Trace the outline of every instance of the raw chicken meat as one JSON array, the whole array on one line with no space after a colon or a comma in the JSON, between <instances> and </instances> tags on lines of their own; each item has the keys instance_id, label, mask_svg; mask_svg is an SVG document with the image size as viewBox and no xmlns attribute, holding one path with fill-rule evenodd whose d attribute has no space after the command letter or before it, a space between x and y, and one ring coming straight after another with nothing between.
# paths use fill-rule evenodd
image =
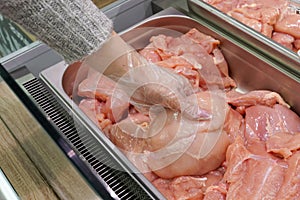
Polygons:
<instances>
[{"instance_id":1,"label":"raw chicken meat","mask_svg":"<svg viewBox=\"0 0 300 200\"><path fill-rule=\"evenodd\" d=\"M273 32L272 37L273 40L286 47L289 49L293 49L294 48L293 46L294 41L295 43L295 38L292 36L288 34L284 33L277 32Z\"/></svg>"},{"instance_id":2,"label":"raw chicken meat","mask_svg":"<svg viewBox=\"0 0 300 200\"><path fill-rule=\"evenodd\" d=\"M103 114L113 122L117 122L121 119L128 109L129 105L127 101L126 95L123 91L115 89L115 82L109 78L99 73L98 73L91 69L92 71L87 78L80 83L78 87L78 95L80 96L98 100L104 104L101 109Z\"/></svg>"},{"instance_id":3,"label":"raw chicken meat","mask_svg":"<svg viewBox=\"0 0 300 200\"><path fill-rule=\"evenodd\" d=\"M227 63L217 46L220 42L211 37L204 34L195 29L191 29L190 31L180 37L174 38L163 35L153 36L150 40L150 44L142 50L140 52L142 56L151 61L160 66L172 69L177 73L183 75L190 80L191 84L199 91L199 86L204 90L215 85L221 88L231 88L236 86L235 82L229 77Z\"/></svg>"},{"instance_id":4,"label":"raw chicken meat","mask_svg":"<svg viewBox=\"0 0 300 200\"><path fill-rule=\"evenodd\" d=\"M208 113L210 117L200 120L189 119L182 113L156 105L130 104L123 100L127 97L122 90L116 90L114 81L98 73L92 72L78 85L78 95L83 98L78 105L86 115L101 128L104 133L166 198L171 200L184 199L222 200L255 199L300 199L300 118L290 107L278 93L267 90L256 90L241 94L235 90L236 83L229 75L228 65L219 47L220 42L213 38L202 33L195 29L191 29L188 33L176 38L163 35L153 36L150 40L150 44L139 52L148 60L163 68L169 69L178 74L188 79L192 86L193 90L185 100L190 103L197 101L200 112ZM273 31L273 27L279 21L282 6L286 2L280 0L267 11L264 6L270 5L270 0L261 2L257 0L208 0L213 4L230 12L237 17L247 18L248 22L269 33L273 32L273 38L289 48L299 47L299 40L293 35ZM163 88L158 88L157 92L164 92Z\"/></svg>"},{"instance_id":5,"label":"raw chicken meat","mask_svg":"<svg viewBox=\"0 0 300 200\"><path fill-rule=\"evenodd\" d=\"M296 48L296 49L300 49L300 39L296 39L294 42L294 44Z\"/></svg>"},{"instance_id":6,"label":"raw chicken meat","mask_svg":"<svg viewBox=\"0 0 300 200\"><path fill-rule=\"evenodd\" d=\"M300 134L298 133L292 134L284 132L282 133L277 133L269 137L266 142L266 146L267 152L271 152L277 155L278 156L282 157L285 159L289 158L293 153L299 149L300 149Z\"/></svg>"},{"instance_id":7,"label":"raw chicken meat","mask_svg":"<svg viewBox=\"0 0 300 200\"><path fill-rule=\"evenodd\" d=\"M202 0L205 2L217 8L223 12L226 13L232 10L241 8L246 7L262 8L263 7L275 8L280 10L285 8L286 7L288 2L285 0L267 0L263 1L257 0ZM259 12L258 15L261 15Z\"/></svg>"},{"instance_id":8,"label":"raw chicken meat","mask_svg":"<svg viewBox=\"0 0 300 200\"><path fill-rule=\"evenodd\" d=\"M220 168L220 169L212 171L202 176L182 176L175 178L171 179L167 179L157 178L157 179L153 181L153 183L167 199L173 200L180 199L203 199L205 191L207 193L207 189L216 184L222 179L224 173L224 169Z\"/></svg>"},{"instance_id":9,"label":"raw chicken meat","mask_svg":"<svg viewBox=\"0 0 300 200\"><path fill-rule=\"evenodd\" d=\"M144 126L134 123L130 115L125 119L114 125L111 130L111 140L124 151L139 152L147 151L143 157L144 161L146 159L149 167L154 173L163 178L172 178L184 175L201 175L219 167L224 160L225 152L230 141L227 132L222 130L228 107L222 97L207 91L206 92L197 93L198 99L202 106L213 109L209 110L214 114L212 120L196 121L187 119L182 115L169 110L155 113L155 117L150 122L145 120L142 124L148 123ZM219 138L211 141L211 137Z\"/></svg>"},{"instance_id":10,"label":"raw chicken meat","mask_svg":"<svg viewBox=\"0 0 300 200\"><path fill-rule=\"evenodd\" d=\"M231 108L229 108L224 125L224 129L227 133L231 141L234 141L237 136L242 135L242 134L244 130L244 119L242 115L237 111Z\"/></svg>"},{"instance_id":11,"label":"raw chicken meat","mask_svg":"<svg viewBox=\"0 0 300 200\"><path fill-rule=\"evenodd\" d=\"M237 92L233 90L232 90L226 94L228 99L227 102L232 105L236 107L244 106L247 107L255 105L265 105L271 107L275 105L277 103L285 106L289 108L289 106L278 93L266 90L257 90L251 91L245 94L242 94Z\"/></svg>"},{"instance_id":12,"label":"raw chicken meat","mask_svg":"<svg viewBox=\"0 0 300 200\"><path fill-rule=\"evenodd\" d=\"M216 48L220 43L221 42L212 37L208 35L202 33L195 29L191 29L190 31L185 34L190 39L197 44L198 44L204 48L208 54L212 53L212 51L216 49ZM183 51L186 52L186 50Z\"/></svg>"},{"instance_id":13,"label":"raw chicken meat","mask_svg":"<svg viewBox=\"0 0 300 200\"><path fill-rule=\"evenodd\" d=\"M276 199L285 200L295 200L300 198L300 153L299 151L295 153L287 160L288 167L285 172L283 183L276 197Z\"/></svg>"},{"instance_id":14,"label":"raw chicken meat","mask_svg":"<svg viewBox=\"0 0 300 200\"><path fill-rule=\"evenodd\" d=\"M284 180L285 169L287 168L287 165L276 160L268 157L253 154L246 149L244 142L241 138L237 138L235 142L228 148L226 156L226 161L228 164L226 172L224 178L229 185L228 191L225 199L233 200L244 199L275 199L276 195L280 189L280 187Z\"/></svg>"},{"instance_id":15,"label":"raw chicken meat","mask_svg":"<svg viewBox=\"0 0 300 200\"><path fill-rule=\"evenodd\" d=\"M300 49L298 45L294 43L294 40L300 38L300 15L288 7L289 1L285 0L266 0L262 1L258 0L202 0L205 2L215 7L221 11L229 15L244 24L248 26L279 43L280 44L289 49L296 52Z\"/></svg>"},{"instance_id":16,"label":"raw chicken meat","mask_svg":"<svg viewBox=\"0 0 300 200\"><path fill-rule=\"evenodd\" d=\"M276 23L274 29L275 31L285 33L290 35L298 39L300 38L300 15L298 14L287 14L280 20Z\"/></svg>"},{"instance_id":17,"label":"raw chicken meat","mask_svg":"<svg viewBox=\"0 0 300 200\"><path fill-rule=\"evenodd\" d=\"M94 99L84 99L80 102L79 107L89 118L91 120L96 124L102 129L104 133L109 133L109 131L111 128L112 123L113 123L102 110L105 105L103 104L105 103L100 103L98 100Z\"/></svg>"},{"instance_id":18,"label":"raw chicken meat","mask_svg":"<svg viewBox=\"0 0 300 200\"><path fill-rule=\"evenodd\" d=\"M182 176L171 180L167 179L157 179L153 181L153 185L158 188L159 188L160 192L168 199L170 200L185 199L202 199L204 195L203 194L202 188L205 184L205 178L190 177Z\"/></svg>"},{"instance_id":19,"label":"raw chicken meat","mask_svg":"<svg viewBox=\"0 0 300 200\"><path fill-rule=\"evenodd\" d=\"M300 118L293 112L289 109L282 105L276 104L272 108L261 105L252 106L246 109L245 119L246 121L246 134L250 137L257 137L261 140L266 141L269 137L278 133L283 133L285 132L291 134L295 134L300 131Z\"/></svg>"},{"instance_id":20,"label":"raw chicken meat","mask_svg":"<svg viewBox=\"0 0 300 200\"><path fill-rule=\"evenodd\" d=\"M275 105L277 103L287 107L288 108L290 107L283 99L278 93L266 90L259 90L251 91L245 94L240 93L235 91L236 90L232 90L228 92L227 93L227 102L231 105L237 108L235 109L242 114L244 114L247 107L255 105L265 105L271 107Z\"/></svg>"},{"instance_id":21,"label":"raw chicken meat","mask_svg":"<svg viewBox=\"0 0 300 200\"><path fill-rule=\"evenodd\" d=\"M226 155L226 164L227 168L223 179L228 185L228 190L226 195L226 199L295 199L299 198L299 185L300 177L294 174L298 173L299 167L298 161L299 157L299 144L300 118L284 105L276 104L270 107L263 105L255 105L246 109L245 118L246 125L244 135L238 135L233 143L228 147ZM288 197L284 191L288 191L293 188L293 192L288 192Z\"/></svg>"},{"instance_id":22,"label":"raw chicken meat","mask_svg":"<svg viewBox=\"0 0 300 200\"><path fill-rule=\"evenodd\" d=\"M226 199L227 191L227 184L225 184L221 182L218 182L220 183L211 186L207 188L206 192L205 190L205 195L204 200L224 200Z\"/></svg>"}]
</instances>

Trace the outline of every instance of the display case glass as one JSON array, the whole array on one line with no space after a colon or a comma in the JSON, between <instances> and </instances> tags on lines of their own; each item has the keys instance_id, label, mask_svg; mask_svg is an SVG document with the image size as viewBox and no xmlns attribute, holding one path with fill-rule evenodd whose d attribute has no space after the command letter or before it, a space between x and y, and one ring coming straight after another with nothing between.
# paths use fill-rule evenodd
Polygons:
<instances>
[{"instance_id":1,"label":"display case glass","mask_svg":"<svg viewBox=\"0 0 300 200\"><path fill-rule=\"evenodd\" d=\"M35 37L27 32L21 27L15 23L5 17L1 15L0 16L0 58L8 55L20 49L21 48L26 46L30 44L35 41Z\"/></svg>"}]
</instances>

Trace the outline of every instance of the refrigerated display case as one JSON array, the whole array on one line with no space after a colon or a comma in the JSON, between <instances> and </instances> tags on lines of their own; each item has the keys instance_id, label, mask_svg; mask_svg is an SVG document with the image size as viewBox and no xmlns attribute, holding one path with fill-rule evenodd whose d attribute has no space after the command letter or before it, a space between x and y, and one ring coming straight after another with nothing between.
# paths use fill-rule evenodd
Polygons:
<instances>
[{"instance_id":1,"label":"refrigerated display case","mask_svg":"<svg viewBox=\"0 0 300 200\"><path fill-rule=\"evenodd\" d=\"M37 41L14 53L1 59L0 75L5 80L1 82L6 89L4 93L10 93L17 102L25 107L14 110L13 114L17 119L4 118L4 112L1 113L0 118L9 132L21 147L21 151L26 155L49 188L57 199L71 198L79 199L84 195L89 199L164 199L163 195L136 168L116 146L104 136L96 125L91 122L71 99L66 91L67 86L63 85L64 79L72 80L77 71L75 66L68 66L63 60L61 56L45 45ZM132 29L143 27L155 27L173 29L177 31L185 31L195 27L221 41L224 54L229 60L231 76L238 82L238 87L244 91L263 88L275 91L283 95L287 101L298 114L300 113L300 73L297 68L289 66L287 62L279 62L260 49L259 42L253 39L240 40L223 30L230 27L226 25L222 27L212 23L213 17L208 18L201 16L189 9L188 1L174 0L157 1L153 0L151 4L151 12L145 1L141 1L134 6L126 5L124 0L103 8L112 18L119 19L120 27L119 32L126 41L133 39L137 42L145 43L146 38L151 37L151 32L145 33L141 36L133 34ZM30 131L30 129L39 130L37 134L16 134L12 127L19 121L24 125L27 121L20 120L16 117L29 118L34 125L28 125L24 132ZM131 14L132 9L142 10L143 15L138 14L138 20ZM122 8L130 13L117 11ZM21 111L27 113L16 116ZM9 109L14 108L15 104L11 104ZM65 176L72 176L65 180ZM129 22L125 26L124 21ZM49 157L51 162L47 164ZM15 188L17 194L19 189ZM244 69L239 68L244 65Z\"/></svg>"}]
</instances>

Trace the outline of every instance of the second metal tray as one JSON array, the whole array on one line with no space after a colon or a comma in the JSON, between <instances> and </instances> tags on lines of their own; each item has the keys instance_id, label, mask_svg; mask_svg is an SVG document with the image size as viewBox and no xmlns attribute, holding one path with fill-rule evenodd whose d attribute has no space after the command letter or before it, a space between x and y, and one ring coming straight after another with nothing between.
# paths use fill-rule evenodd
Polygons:
<instances>
[{"instance_id":1,"label":"second metal tray","mask_svg":"<svg viewBox=\"0 0 300 200\"><path fill-rule=\"evenodd\" d=\"M205 2L201 0L187 0L188 5L190 9L195 13L202 19L207 21L214 26L218 27L229 35L239 41L245 43L250 46L254 48L259 52L265 56L270 58L277 62L282 67L287 69L296 74L300 71L300 55L288 49L269 38L249 27L226 14Z\"/></svg>"}]
</instances>

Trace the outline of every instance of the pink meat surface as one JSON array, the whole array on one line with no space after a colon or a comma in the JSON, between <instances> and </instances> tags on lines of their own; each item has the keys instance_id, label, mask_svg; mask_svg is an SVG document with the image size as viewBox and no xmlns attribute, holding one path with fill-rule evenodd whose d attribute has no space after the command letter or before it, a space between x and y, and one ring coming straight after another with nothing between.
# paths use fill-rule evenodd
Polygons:
<instances>
[{"instance_id":1,"label":"pink meat surface","mask_svg":"<svg viewBox=\"0 0 300 200\"><path fill-rule=\"evenodd\" d=\"M197 200L205 198L204 197L204 193L206 193L208 188L210 188L209 190L213 190L212 188L217 186L221 180L225 171L221 168L216 170L215 170L201 176L182 176L171 179L165 179L159 178L153 181L154 186L156 186L164 196L168 199L174 200L179 199L193 199Z\"/></svg>"},{"instance_id":2,"label":"pink meat surface","mask_svg":"<svg viewBox=\"0 0 300 200\"><path fill-rule=\"evenodd\" d=\"M299 51L299 45L293 43L293 40L300 38L300 15L294 12L290 11L288 7L289 1L285 0L267 0L263 1L255 0L203 0L207 3L213 6L244 24L250 27L268 37L272 39L293 51ZM277 35L275 32L281 33Z\"/></svg>"},{"instance_id":3,"label":"pink meat surface","mask_svg":"<svg viewBox=\"0 0 300 200\"><path fill-rule=\"evenodd\" d=\"M201 92L197 94L199 103L204 107L209 108L211 112L215 114L212 120L196 121L187 119L179 113L171 111L155 113L156 115L144 128L129 117L114 125L111 132L111 138L117 146L127 151L135 151L139 148L139 152L146 151L148 152L144 158L147 159L148 166L154 173L163 178L172 178L185 175L201 175L206 173L219 167L225 158L225 153L230 140L227 132L223 130L223 125L226 118L228 107L224 99L220 97L216 94L212 94L208 92ZM208 135L213 135L213 137L220 137L217 143L207 140ZM201 155L200 151L201 147L203 149L207 148L207 155ZM151 112L147 115L151 116ZM211 143L211 147L207 144ZM229 123L234 123L230 121Z\"/></svg>"},{"instance_id":4,"label":"pink meat surface","mask_svg":"<svg viewBox=\"0 0 300 200\"><path fill-rule=\"evenodd\" d=\"M212 5L223 12L226 13L230 11L235 8L238 8L242 6L247 3L249 3L250 4L255 2L254 0L250 1L251 0L205 0L203 1L211 5Z\"/></svg>"},{"instance_id":5,"label":"pink meat surface","mask_svg":"<svg viewBox=\"0 0 300 200\"><path fill-rule=\"evenodd\" d=\"M100 102L96 99L84 99L79 103L79 107L89 118L91 120L103 130L105 134L109 133L112 123L113 123L102 110L105 105L105 103L102 103Z\"/></svg>"},{"instance_id":6,"label":"pink meat surface","mask_svg":"<svg viewBox=\"0 0 300 200\"><path fill-rule=\"evenodd\" d=\"M227 14L229 14L229 15L239 21L255 30L259 32L263 31L262 30L262 26L263 26L262 22L261 22L258 20L254 18L254 19L246 17L245 16L244 14L239 12L233 11Z\"/></svg>"},{"instance_id":7,"label":"pink meat surface","mask_svg":"<svg viewBox=\"0 0 300 200\"><path fill-rule=\"evenodd\" d=\"M107 77L98 72L95 72L93 69L93 73L89 73L88 77L81 82L78 87L78 95L84 97L92 98L96 98L102 100L106 100L108 96L111 96L114 90L115 86L115 82Z\"/></svg>"},{"instance_id":8,"label":"pink meat surface","mask_svg":"<svg viewBox=\"0 0 300 200\"><path fill-rule=\"evenodd\" d=\"M228 76L228 65L222 53L218 48L220 41L202 33L195 29L191 29L190 31L180 37L174 38L163 35L153 36L150 40L150 44L144 49L139 52L150 61L155 62L159 66L160 66L172 69L177 73L183 75L190 80L190 81L195 88L201 88L206 89L210 86L216 85L221 88L230 88L236 86L235 82Z\"/></svg>"},{"instance_id":9,"label":"pink meat surface","mask_svg":"<svg viewBox=\"0 0 300 200\"><path fill-rule=\"evenodd\" d=\"M243 135L244 127L244 119L242 115L234 109L230 108L227 114L225 123L224 124L224 129L227 133L231 141L233 141L239 136Z\"/></svg>"},{"instance_id":10,"label":"pink meat surface","mask_svg":"<svg viewBox=\"0 0 300 200\"><path fill-rule=\"evenodd\" d=\"M220 43L220 41L210 36L200 32L196 29L192 29L184 35L186 35L186 36L196 43L200 45L210 54Z\"/></svg>"},{"instance_id":11,"label":"pink meat surface","mask_svg":"<svg viewBox=\"0 0 300 200\"><path fill-rule=\"evenodd\" d=\"M98 101L104 102L101 112L108 118L113 122L121 120L128 109L129 104L126 100L126 94L122 91L115 89L116 85L114 81L98 72L93 71L93 73L90 73L88 77L81 82L78 87L78 95L84 97L95 99L100 100Z\"/></svg>"},{"instance_id":12,"label":"pink meat surface","mask_svg":"<svg viewBox=\"0 0 300 200\"><path fill-rule=\"evenodd\" d=\"M300 182L299 172L300 168L299 160L300 156L299 150L286 160L284 160L277 158L265 153L250 152L246 146L244 141L240 138L228 147L226 161L228 162L226 171L224 178L228 184L228 189L226 199L275 199L273 200L282 199L298 199L300 194L299 190ZM262 146L258 148L264 147Z\"/></svg>"},{"instance_id":13,"label":"pink meat surface","mask_svg":"<svg viewBox=\"0 0 300 200\"><path fill-rule=\"evenodd\" d=\"M296 49L300 49L300 39L296 39L294 42L294 45Z\"/></svg>"},{"instance_id":14,"label":"pink meat surface","mask_svg":"<svg viewBox=\"0 0 300 200\"><path fill-rule=\"evenodd\" d=\"M98 115L101 113L101 108L104 106L98 100L94 99L85 99L80 102L79 107L89 118L91 120L95 123L97 124L98 123L97 116Z\"/></svg>"},{"instance_id":15,"label":"pink meat surface","mask_svg":"<svg viewBox=\"0 0 300 200\"><path fill-rule=\"evenodd\" d=\"M228 162L228 166L224 178L229 185L227 194L226 199L232 200L253 199L276 199L276 195L280 189L284 179L285 170L287 166L284 164L282 164L271 158L253 154L247 150L247 149L244 145L244 141L237 139L228 149L226 157L226 162Z\"/></svg>"},{"instance_id":16,"label":"pink meat surface","mask_svg":"<svg viewBox=\"0 0 300 200\"><path fill-rule=\"evenodd\" d=\"M208 188L205 193L204 200L226 200L227 191L226 188L218 186L212 186Z\"/></svg>"},{"instance_id":17,"label":"pink meat surface","mask_svg":"<svg viewBox=\"0 0 300 200\"><path fill-rule=\"evenodd\" d=\"M92 73L78 86L78 94L84 98L79 105L80 109L95 123L102 129L105 134L167 199L195 199L214 200L231 199L235 200L254 199L300 199L300 163L300 117L289 108L289 106L278 93L266 90L256 90L243 94L235 91L236 83L231 79L227 62L219 46L219 41L192 28L188 33L176 38L160 35L152 37L149 45L140 52L146 59L187 78L194 87L194 94L186 98L187 102L192 101L195 97L200 109L212 114L211 118L199 121L188 119L180 113L168 109L158 110L142 105L130 105L123 102L124 92L115 90L115 83L110 79L98 73ZM266 5L281 11L280 5L284 2L279 0L271 6L271 0L264 1L259 4L259 0L225 0L210 0L208 1L226 9L236 9L235 14L262 24L262 29L269 29L277 18L274 9L264 10L269 15L263 16L262 9ZM214 135L220 137L216 144L206 139L208 135ZM288 39L280 39L282 32L274 35L284 42ZM299 39L292 42L295 47ZM155 91L164 92L160 87ZM251 12L256 9L260 11L256 13ZM114 100L114 93L118 98ZM211 91L209 86L214 86Z\"/></svg>"},{"instance_id":18,"label":"pink meat surface","mask_svg":"<svg viewBox=\"0 0 300 200\"><path fill-rule=\"evenodd\" d=\"M267 152L271 152L277 155L286 159L292 155L293 153L299 149L300 149L300 133L293 133L295 134L287 133L277 133L277 134L270 136L266 142L266 144Z\"/></svg>"},{"instance_id":19,"label":"pink meat surface","mask_svg":"<svg viewBox=\"0 0 300 200\"><path fill-rule=\"evenodd\" d=\"M234 91L236 90L232 90L228 92L227 93L227 102L231 105L237 108L235 109L242 114L244 114L247 107L255 105L264 105L270 107L274 106L277 103L284 106L288 108L290 107L283 99L278 93L266 90L255 90L248 92L244 94Z\"/></svg>"},{"instance_id":20,"label":"pink meat surface","mask_svg":"<svg viewBox=\"0 0 300 200\"><path fill-rule=\"evenodd\" d=\"M205 183L205 179L203 178L191 177L182 176L171 180L167 179L158 179L154 181L153 180L153 185L156 186L165 197L170 200L185 199L194 200L203 198L203 194L202 187L204 187Z\"/></svg>"},{"instance_id":21,"label":"pink meat surface","mask_svg":"<svg viewBox=\"0 0 300 200\"><path fill-rule=\"evenodd\" d=\"M290 14L285 16L275 24L274 30L278 32L280 32L288 34L298 39L300 38L300 15L298 14Z\"/></svg>"},{"instance_id":22,"label":"pink meat surface","mask_svg":"<svg viewBox=\"0 0 300 200\"><path fill-rule=\"evenodd\" d=\"M272 107L274 108L260 105L250 107L246 109L246 114L245 118L246 122L246 135L250 137L257 137L261 140L266 141L270 137L278 133L286 132L287 133L294 134L300 131L300 118L292 111L286 107L278 104L277 104Z\"/></svg>"},{"instance_id":23,"label":"pink meat surface","mask_svg":"<svg viewBox=\"0 0 300 200\"><path fill-rule=\"evenodd\" d=\"M294 46L293 48L293 44L295 40L295 38L294 37L290 35L285 33L273 32L272 39L282 45L289 49L293 50Z\"/></svg>"},{"instance_id":24,"label":"pink meat surface","mask_svg":"<svg viewBox=\"0 0 300 200\"><path fill-rule=\"evenodd\" d=\"M288 167L284 176L284 178L283 183L278 193L277 194L276 199L285 200L295 200L300 198L300 153L299 151L295 153L287 160Z\"/></svg>"}]
</instances>

